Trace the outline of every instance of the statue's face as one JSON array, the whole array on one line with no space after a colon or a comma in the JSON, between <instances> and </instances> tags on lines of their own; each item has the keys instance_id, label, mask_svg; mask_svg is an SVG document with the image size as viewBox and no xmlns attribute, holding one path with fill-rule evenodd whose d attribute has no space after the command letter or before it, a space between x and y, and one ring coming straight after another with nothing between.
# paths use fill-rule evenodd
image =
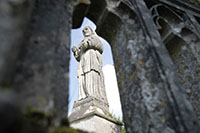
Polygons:
<instances>
[{"instance_id":1,"label":"statue's face","mask_svg":"<svg viewBox=\"0 0 200 133\"><path fill-rule=\"evenodd\" d=\"M90 36L92 33L91 29L87 27L86 26L83 30L83 33L84 37Z\"/></svg>"}]
</instances>

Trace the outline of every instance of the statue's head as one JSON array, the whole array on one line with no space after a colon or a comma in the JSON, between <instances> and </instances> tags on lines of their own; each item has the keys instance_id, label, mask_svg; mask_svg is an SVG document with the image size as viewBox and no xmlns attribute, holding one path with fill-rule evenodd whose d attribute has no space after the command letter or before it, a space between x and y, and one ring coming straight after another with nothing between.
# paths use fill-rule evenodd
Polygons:
<instances>
[{"instance_id":1,"label":"statue's head","mask_svg":"<svg viewBox=\"0 0 200 133\"><path fill-rule=\"evenodd\" d=\"M82 30L84 37L86 37L90 36L94 34L94 32L92 28L88 26L87 26Z\"/></svg>"}]
</instances>

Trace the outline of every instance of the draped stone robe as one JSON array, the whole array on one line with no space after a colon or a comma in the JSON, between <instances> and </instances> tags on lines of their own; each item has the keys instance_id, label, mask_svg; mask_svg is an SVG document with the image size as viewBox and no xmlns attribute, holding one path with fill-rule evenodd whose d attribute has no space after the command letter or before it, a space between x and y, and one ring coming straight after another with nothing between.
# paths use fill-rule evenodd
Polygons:
<instances>
[{"instance_id":1,"label":"draped stone robe","mask_svg":"<svg viewBox=\"0 0 200 133\"><path fill-rule=\"evenodd\" d=\"M84 98L88 96L92 96L106 102L107 103L106 93L105 90L104 79L102 69L102 59L103 45L99 38L95 35L94 34L92 35L84 38L84 39L80 44L78 48L78 56L75 56L78 62L79 61L80 61L78 70L79 90L79 100Z\"/></svg>"}]
</instances>

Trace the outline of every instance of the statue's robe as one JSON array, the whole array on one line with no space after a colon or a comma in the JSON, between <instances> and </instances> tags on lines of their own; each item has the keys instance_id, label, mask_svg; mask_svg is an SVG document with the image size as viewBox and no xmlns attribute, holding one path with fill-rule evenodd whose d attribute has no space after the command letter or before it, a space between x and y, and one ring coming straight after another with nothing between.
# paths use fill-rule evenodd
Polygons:
<instances>
[{"instance_id":1,"label":"statue's robe","mask_svg":"<svg viewBox=\"0 0 200 133\"><path fill-rule=\"evenodd\" d=\"M92 96L97 98L107 103L106 93L105 91L104 78L102 70L102 59L103 45L99 38L95 35L90 35L92 36L86 37L84 39L79 46L79 55L80 61L78 70L79 88L79 100L84 98L88 96Z\"/></svg>"}]
</instances>

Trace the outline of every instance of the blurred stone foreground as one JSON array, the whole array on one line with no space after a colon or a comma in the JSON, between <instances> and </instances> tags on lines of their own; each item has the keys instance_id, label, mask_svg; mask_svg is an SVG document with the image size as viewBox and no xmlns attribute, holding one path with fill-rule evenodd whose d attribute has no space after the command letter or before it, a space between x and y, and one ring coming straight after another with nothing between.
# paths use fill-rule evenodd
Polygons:
<instances>
[{"instance_id":1,"label":"blurred stone foreground","mask_svg":"<svg viewBox=\"0 0 200 133\"><path fill-rule=\"evenodd\" d=\"M172 1L164 0L120 0L80 0L76 1L70 0L0 0L0 121L0 133L60 133L83 132L69 128L67 117L68 95L68 81L70 50L70 29L80 27L84 17L91 19L97 26L97 34L104 38L111 44L115 65L126 131L127 133L198 133L200 129L199 125L200 115L200 90L199 86L200 64L200 7L198 2L190 0L176 0Z\"/></svg>"}]
</instances>

